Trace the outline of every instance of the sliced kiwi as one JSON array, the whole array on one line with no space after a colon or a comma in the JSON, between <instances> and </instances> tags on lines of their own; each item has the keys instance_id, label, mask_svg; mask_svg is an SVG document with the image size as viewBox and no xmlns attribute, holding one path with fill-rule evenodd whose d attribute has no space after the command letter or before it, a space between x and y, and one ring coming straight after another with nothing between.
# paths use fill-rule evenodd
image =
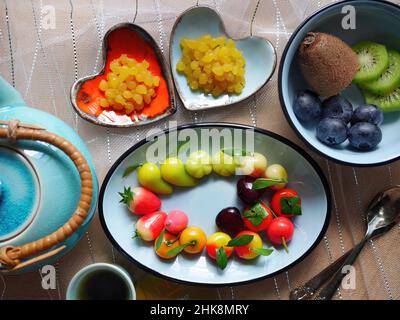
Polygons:
<instances>
[{"instance_id":1,"label":"sliced kiwi","mask_svg":"<svg viewBox=\"0 0 400 320\"><path fill-rule=\"evenodd\" d=\"M359 84L360 87L378 95L383 95L391 92L400 85L400 53L394 50L388 50L389 63L388 67L378 79L373 81L361 82Z\"/></svg>"},{"instance_id":2,"label":"sliced kiwi","mask_svg":"<svg viewBox=\"0 0 400 320\"><path fill-rule=\"evenodd\" d=\"M380 44L369 41L361 41L352 48L357 54L360 67L353 80L356 84L363 82L377 80L383 73L389 65L389 59L387 51L385 46Z\"/></svg>"},{"instance_id":3,"label":"sliced kiwi","mask_svg":"<svg viewBox=\"0 0 400 320\"><path fill-rule=\"evenodd\" d=\"M364 96L367 104L372 104L377 106L381 108L383 112L385 112L400 111L400 87L398 87L391 92L387 94L381 95L374 94L370 92L366 91L364 91Z\"/></svg>"}]
</instances>

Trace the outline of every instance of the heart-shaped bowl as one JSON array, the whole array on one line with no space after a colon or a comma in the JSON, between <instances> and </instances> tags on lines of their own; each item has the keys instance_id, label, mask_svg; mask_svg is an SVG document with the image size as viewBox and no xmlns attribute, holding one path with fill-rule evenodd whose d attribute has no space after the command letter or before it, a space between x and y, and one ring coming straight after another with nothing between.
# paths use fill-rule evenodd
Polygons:
<instances>
[{"instance_id":1,"label":"heart-shaped bowl","mask_svg":"<svg viewBox=\"0 0 400 320\"><path fill-rule=\"evenodd\" d=\"M114 26L108 30L103 40L103 67L100 73L82 78L78 80L73 84L70 94L72 104L75 110L82 118L95 124L110 127L131 127L148 124L162 119L175 113L176 111L175 98L171 76L165 60L161 51L154 39L143 28L131 23L121 23ZM149 69L152 74L160 77L160 84L156 91L157 95L150 104L145 106L140 112L134 112L128 116L124 114L119 114L110 109L103 109L100 105L100 99L104 97L104 93L99 88L99 84L102 79L106 79L106 75L110 70L110 64L113 59L119 58L121 54L126 54L131 58L135 58L139 63L145 58L150 64Z\"/></svg>"},{"instance_id":2,"label":"heart-shaped bowl","mask_svg":"<svg viewBox=\"0 0 400 320\"><path fill-rule=\"evenodd\" d=\"M227 33L221 17L218 13L209 7L203 6L188 8L176 21L172 30L170 42L170 59L171 71L177 91L182 102L186 109L194 111L225 106L237 103L250 97L263 87L271 77L275 69L277 60L275 50L272 44L266 39L254 36L235 40L236 46L242 52L246 62L245 71L245 85L242 92L237 95L232 95L224 94L218 97L214 97L210 94L205 94L199 91L194 91L189 87L185 76L176 70L176 66L182 55L180 44L181 39L186 38L197 38L203 35L208 34L214 37L223 36L231 38Z\"/></svg>"},{"instance_id":3,"label":"heart-shaped bowl","mask_svg":"<svg viewBox=\"0 0 400 320\"><path fill-rule=\"evenodd\" d=\"M320 241L329 223L331 203L330 191L323 173L316 163L308 154L288 140L276 134L257 128L237 124L219 123L204 123L200 124L186 125L157 134L158 140L153 136L139 142L122 155L115 163L107 174L102 186L99 207L100 221L111 243L131 261L146 270L174 281L196 284L220 286L242 284L272 276L289 268L304 259ZM154 143L164 141L175 144L177 137L190 137L190 144L194 140L199 149L211 150L215 143L222 148L226 147L233 136L234 142L245 141L253 132L254 142L246 143L246 147L253 145L254 151L263 153L267 156L269 164L280 163L287 168L289 176L289 187L294 188L298 191L302 199L303 214L294 219L295 228L294 237L289 243L289 254L284 249L277 247L271 255L246 261L235 256L230 259L225 270L220 270L204 251L201 255L180 254L175 259L166 261L159 258L154 251L152 243L146 243L139 239L132 239L136 217L127 210L126 205L120 203L119 193L125 186L138 187L136 171L124 178L124 172L128 166L148 161L146 154L155 152ZM218 231L214 220L221 209L232 206L243 209L243 205L237 196L235 185L240 176L235 176L224 178L214 173L200 181L197 186L190 188L175 188L171 195L161 197L163 211L182 210L189 215L189 225L201 227L208 236ZM264 241L264 247L271 246L265 239L265 232L260 233ZM222 136L221 145L217 143Z\"/></svg>"},{"instance_id":4,"label":"heart-shaped bowl","mask_svg":"<svg viewBox=\"0 0 400 320\"><path fill-rule=\"evenodd\" d=\"M301 74L296 57L298 48L307 33L313 31L329 33L338 37L351 46L362 40L369 40L384 44L389 48L400 50L400 38L397 31L400 27L400 6L384 1L353 0L340 2L330 5L317 12L304 21L291 36L282 56L279 72L279 90L281 105L288 121L301 139L317 152L330 159L343 164L357 166L372 166L385 164L400 158L400 140L398 136L400 125L400 112L384 113L385 119L380 127L383 135L381 143L373 150L365 152L358 151L349 147L348 141L337 147L331 147L322 143L317 139L315 126L305 125L298 120L293 111L293 104L296 94L300 91L306 89L307 85ZM357 86L353 84L340 93L352 103L353 108L365 104L362 93ZM342 13L342 9L349 4L355 9L356 29L343 30L342 25L342 19L346 17L346 13Z\"/></svg>"}]
</instances>

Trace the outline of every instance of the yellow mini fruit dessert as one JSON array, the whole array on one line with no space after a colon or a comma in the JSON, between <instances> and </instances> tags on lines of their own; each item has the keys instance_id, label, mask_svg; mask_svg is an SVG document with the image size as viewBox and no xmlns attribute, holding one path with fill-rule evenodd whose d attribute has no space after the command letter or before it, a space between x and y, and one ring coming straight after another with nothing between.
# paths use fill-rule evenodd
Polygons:
<instances>
[{"instance_id":1,"label":"yellow mini fruit dessert","mask_svg":"<svg viewBox=\"0 0 400 320\"><path fill-rule=\"evenodd\" d=\"M237 49L233 40L227 39L223 36L214 38L209 35L204 35L196 39L183 38L180 43L182 51L182 56L176 66L177 71L185 75L187 79L188 84L192 90L199 90L207 94L211 93L213 96L217 97L224 93L233 94L240 94L244 88L245 82L244 73L245 75L245 60L241 51Z\"/></svg>"},{"instance_id":2,"label":"yellow mini fruit dessert","mask_svg":"<svg viewBox=\"0 0 400 320\"><path fill-rule=\"evenodd\" d=\"M132 58L129 58L126 54L122 54L119 58L113 60L110 64L110 71L107 75L107 79L102 79L99 84L99 89L104 92L104 97L100 101L101 108L111 108L117 111L129 114L133 112L142 110L144 106L150 104L152 100L156 95L155 89L159 86L160 80L159 76L153 76L149 69L149 63L145 60L139 62Z\"/></svg>"}]
</instances>

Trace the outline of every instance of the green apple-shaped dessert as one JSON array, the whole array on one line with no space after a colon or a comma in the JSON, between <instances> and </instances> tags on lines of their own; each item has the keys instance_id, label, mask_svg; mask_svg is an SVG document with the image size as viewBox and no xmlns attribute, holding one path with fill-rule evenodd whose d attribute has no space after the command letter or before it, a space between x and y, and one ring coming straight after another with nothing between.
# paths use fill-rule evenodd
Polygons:
<instances>
[{"instance_id":1,"label":"green apple-shaped dessert","mask_svg":"<svg viewBox=\"0 0 400 320\"><path fill-rule=\"evenodd\" d=\"M197 180L195 179L186 172L185 167L181 160L176 157L167 158L161 165L160 168L161 175L164 180L173 185L181 187L192 187L197 184Z\"/></svg>"},{"instance_id":2,"label":"green apple-shaped dessert","mask_svg":"<svg viewBox=\"0 0 400 320\"><path fill-rule=\"evenodd\" d=\"M140 185L156 193L161 194L171 194L173 191L173 187L168 183L163 180L161 176L160 170L156 164L152 163L145 163L139 168L138 173L138 180Z\"/></svg>"}]
</instances>

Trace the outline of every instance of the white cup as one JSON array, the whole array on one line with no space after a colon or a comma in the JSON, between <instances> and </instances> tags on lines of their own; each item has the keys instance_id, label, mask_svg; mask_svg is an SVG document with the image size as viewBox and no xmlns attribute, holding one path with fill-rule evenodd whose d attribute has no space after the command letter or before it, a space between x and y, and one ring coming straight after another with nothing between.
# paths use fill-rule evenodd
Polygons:
<instances>
[{"instance_id":1,"label":"white cup","mask_svg":"<svg viewBox=\"0 0 400 320\"><path fill-rule=\"evenodd\" d=\"M67 289L66 298L68 300L78 300L78 292L83 279L84 279L90 274L94 272L101 271L110 271L114 273L120 277L124 282L128 288L129 292L128 300L136 300L136 293L134 285L127 271L121 267L113 264L103 263L97 263L86 266L74 275L69 284Z\"/></svg>"}]
</instances>

